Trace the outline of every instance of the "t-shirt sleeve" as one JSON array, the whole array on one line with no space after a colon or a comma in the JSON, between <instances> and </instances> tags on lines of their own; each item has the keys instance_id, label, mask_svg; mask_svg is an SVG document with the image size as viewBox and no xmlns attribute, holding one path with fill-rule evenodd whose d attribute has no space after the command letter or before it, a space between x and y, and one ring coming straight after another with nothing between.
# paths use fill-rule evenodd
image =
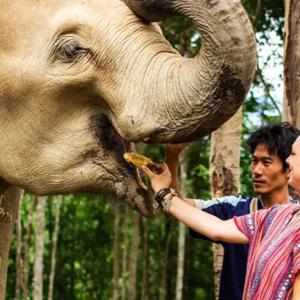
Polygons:
<instances>
[{"instance_id":1,"label":"t-shirt sleeve","mask_svg":"<svg viewBox=\"0 0 300 300\"><path fill-rule=\"evenodd\" d=\"M209 200L203 201L205 200L194 200L194 201L196 208L200 209L219 218L223 220L231 219L236 213L236 208L238 204L241 200L241 197L233 196L226 196L224 197L216 198Z\"/></svg>"},{"instance_id":2,"label":"t-shirt sleeve","mask_svg":"<svg viewBox=\"0 0 300 300\"><path fill-rule=\"evenodd\" d=\"M271 207L271 209L267 209L261 210L242 216L236 217L238 216L234 216L233 219L238 229L239 229L250 241L262 223L266 216L272 209Z\"/></svg>"}]
</instances>

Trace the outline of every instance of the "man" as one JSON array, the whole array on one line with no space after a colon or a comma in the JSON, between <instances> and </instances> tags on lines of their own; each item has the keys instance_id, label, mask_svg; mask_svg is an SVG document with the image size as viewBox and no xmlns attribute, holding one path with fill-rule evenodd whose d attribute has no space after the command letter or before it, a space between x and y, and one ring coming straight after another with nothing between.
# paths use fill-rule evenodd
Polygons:
<instances>
[{"instance_id":1,"label":"man","mask_svg":"<svg viewBox=\"0 0 300 300\"><path fill-rule=\"evenodd\" d=\"M253 182L253 187L257 197L253 198L242 196L229 196L207 201L191 199L185 199L189 204L203 210L224 220L230 219L236 216L242 216L258 209L268 208L276 204L298 203L289 196L288 182L290 173L286 160L291 152L292 145L296 139L300 135L300 131L293 127L287 123L276 123L261 128L252 134L247 142L252 156L251 171ZM220 293L219 300L238 300L242 299L246 270L248 251L248 246L234 244L222 243L224 250L224 258L221 276ZM172 175L172 185L178 192L178 168L179 154L184 147L168 145L166 151L166 162ZM192 236L198 238L205 238L204 237L190 229Z\"/></svg>"}]
</instances>

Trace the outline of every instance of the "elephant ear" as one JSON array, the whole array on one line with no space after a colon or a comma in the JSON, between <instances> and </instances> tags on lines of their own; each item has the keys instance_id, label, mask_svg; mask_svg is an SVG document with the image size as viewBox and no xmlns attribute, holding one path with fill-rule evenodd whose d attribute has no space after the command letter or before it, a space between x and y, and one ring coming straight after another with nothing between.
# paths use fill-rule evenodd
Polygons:
<instances>
[{"instance_id":1,"label":"elephant ear","mask_svg":"<svg viewBox=\"0 0 300 300\"><path fill-rule=\"evenodd\" d=\"M174 9L173 10L170 4L171 1L163 0L123 0L130 9L137 15L143 19L150 22L156 22L161 21L171 16L176 15L177 15Z\"/></svg>"}]
</instances>

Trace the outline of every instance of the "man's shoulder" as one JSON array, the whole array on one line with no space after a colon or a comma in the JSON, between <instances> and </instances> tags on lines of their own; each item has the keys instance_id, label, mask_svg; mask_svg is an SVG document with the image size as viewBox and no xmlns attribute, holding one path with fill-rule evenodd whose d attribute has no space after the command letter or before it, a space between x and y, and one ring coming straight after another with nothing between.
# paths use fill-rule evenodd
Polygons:
<instances>
[{"instance_id":1,"label":"man's shoulder","mask_svg":"<svg viewBox=\"0 0 300 300\"><path fill-rule=\"evenodd\" d=\"M204 201L202 209L208 212L213 211L219 211L220 216L221 215L225 215L226 219L235 216L243 215L249 213L250 211L250 204L253 198L249 196L241 195L230 195L232 196L227 196L211 199L213 200Z\"/></svg>"},{"instance_id":2,"label":"man's shoulder","mask_svg":"<svg viewBox=\"0 0 300 300\"><path fill-rule=\"evenodd\" d=\"M213 205L229 205L234 207L242 205L249 205L252 199L252 197L243 195L228 195L230 196L226 196L210 199L212 200L203 201L207 204L205 206L207 207Z\"/></svg>"}]
</instances>

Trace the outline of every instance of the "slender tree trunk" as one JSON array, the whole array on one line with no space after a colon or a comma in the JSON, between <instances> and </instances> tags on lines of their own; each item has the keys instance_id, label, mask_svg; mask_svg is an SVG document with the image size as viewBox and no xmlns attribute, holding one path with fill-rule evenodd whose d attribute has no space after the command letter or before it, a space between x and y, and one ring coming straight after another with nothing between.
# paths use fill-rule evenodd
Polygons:
<instances>
[{"instance_id":1,"label":"slender tree trunk","mask_svg":"<svg viewBox=\"0 0 300 300\"><path fill-rule=\"evenodd\" d=\"M29 210L27 214L27 218L26 229L24 251L23 269L22 272L22 289L23 299L28 299L29 287L28 289L29 277L29 265L30 249L31 233L33 216L35 209L36 203L37 201L36 196L31 195L31 204Z\"/></svg>"},{"instance_id":2,"label":"slender tree trunk","mask_svg":"<svg viewBox=\"0 0 300 300\"><path fill-rule=\"evenodd\" d=\"M216 131L212 134L211 143L210 171L211 189L212 197L219 197L227 195L238 194L240 189L240 149L242 125L242 108L240 108L238 112L228 121ZM223 262L223 247L218 244L213 244L214 262L215 292L215 298L218 299L219 295L221 269Z\"/></svg>"},{"instance_id":3,"label":"slender tree trunk","mask_svg":"<svg viewBox=\"0 0 300 300\"><path fill-rule=\"evenodd\" d=\"M43 260L44 242L44 238L45 216L45 211L46 197L38 197L37 203L36 214L36 228L35 257L34 269L33 286L33 300L42 300L43 296Z\"/></svg>"},{"instance_id":4,"label":"slender tree trunk","mask_svg":"<svg viewBox=\"0 0 300 300\"><path fill-rule=\"evenodd\" d=\"M291 0L284 0L285 12L285 20L284 29L285 34L284 55L284 93L283 98L282 117L282 121L288 122L294 125L296 120L293 120L291 110L291 103L292 99L288 99L287 95L288 89L287 85L288 81L288 76L289 68L287 65L289 60L287 56L292 54L288 54L287 51L290 46L289 43L290 39L287 38L290 34L289 30L290 26L289 24L291 20L290 19L291 15L290 12L290 8Z\"/></svg>"},{"instance_id":5,"label":"slender tree trunk","mask_svg":"<svg viewBox=\"0 0 300 300\"><path fill-rule=\"evenodd\" d=\"M56 211L55 218L54 229L52 237L51 261L51 266L49 279L48 292L48 300L52 300L53 299L53 295L54 281L55 275L56 257L58 238L59 229L60 215L60 210L62 202L62 196L58 196L56 199Z\"/></svg>"},{"instance_id":6,"label":"slender tree trunk","mask_svg":"<svg viewBox=\"0 0 300 300\"><path fill-rule=\"evenodd\" d=\"M137 273L138 257L138 253L140 241L140 227L141 217L138 213L134 212L133 213L133 230L131 248L130 258L129 271L129 283L128 300L136 300Z\"/></svg>"},{"instance_id":7,"label":"slender tree trunk","mask_svg":"<svg viewBox=\"0 0 300 300\"><path fill-rule=\"evenodd\" d=\"M300 78L299 74L300 70L300 1L296 0L285 0L285 48L284 67L285 83L284 96L283 119L284 121L288 121L298 128L300 128L300 111L299 107L300 103Z\"/></svg>"},{"instance_id":8,"label":"slender tree trunk","mask_svg":"<svg viewBox=\"0 0 300 300\"><path fill-rule=\"evenodd\" d=\"M20 295L22 279L22 220L21 216L22 208L22 199L20 199L17 218L16 235L16 245L17 243L16 252L16 287L15 291L16 291L15 299L18 300L20 299Z\"/></svg>"},{"instance_id":9,"label":"slender tree trunk","mask_svg":"<svg viewBox=\"0 0 300 300\"><path fill-rule=\"evenodd\" d=\"M127 257L128 251L127 253L128 247L128 221L129 215L128 210L129 212L128 206L126 206L123 221L122 230L123 242L122 261L122 279L121 298L122 300L126 300L127 298L127 284L128 286L127 279Z\"/></svg>"},{"instance_id":10,"label":"slender tree trunk","mask_svg":"<svg viewBox=\"0 0 300 300\"><path fill-rule=\"evenodd\" d=\"M71 299L76 299L76 288L75 290L76 282L76 276L75 261L73 260L71 264L71 268L72 274L70 279L70 283ZM70 243L72 251L68 252L71 254L75 249L75 253L77 248L77 243L76 241L78 233L77 226L75 222L73 222L72 229L73 237L74 237ZM77 216L77 207L75 203L71 203L70 208L70 213L71 215L73 220L76 220Z\"/></svg>"},{"instance_id":11,"label":"slender tree trunk","mask_svg":"<svg viewBox=\"0 0 300 300\"><path fill-rule=\"evenodd\" d=\"M186 231L186 227L183 223L179 222L179 226L178 249L178 258L177 269L176 292L176 300L182 300L183 294L184 269L185 261L185 243ZM183 197L187 197L187 148L183 153L182 158L180 163L181 175L181 192Z\"/></svg>"},{"instance_id":12,"label":"slender tree trunk","mask_svg":"<svg viewBox=\"0 0 300 300\"><path fill-rule=\"evenodd\" d=\"M149 284L149 236L149 224L147 219L143 219L143 262L142 281L142 295L141 300L148 300L150 299Z\"/></svg>"},{"instance_id":13,"label":"slender tree trunk","mask_svg":"<svg viewBox=\"0 0 300 300\"><path fill-rule=\"evenodd\" d=\"M4 300L5 298L6 287L7 275L7 271L9 250L14 226L14 222L17 216L20 199L22 199L23 191L19 188L13 186L2 192L1 196L2 200L1 206L3 207L5 211L9 212L13 217L13 222L6 224L1 224L0 231L1 232L0 237L0 300Z\"/></svg>"},{"instance_id":14,"label":"slender tree trunk","mask_svg":"<svg viewBox=\"0 0 300 300\"><path fill-rule=\"evenodd\" d=\"M184 274L185 254L185 242L186 228L184 224L180 222L179 225L179 229L178 248L178 259L177 270L176 289L176 300L182 300L183 296L183 288Z\"/></svg>"},{"instance_id":15,"label":"slender tree trunk","mask_svg":"<svg viewBox=\"0 0 300 300\"><path fill-rule=\"evenodd\" d=\"M172 276L168 272L169 268L170 252L170 248L171 240L174 228L174 219L165 219L166 225L165 223L166 231L166 241L165 245L164 256L162 262L162 274L161 279L162 277L161 283L160 300L168 300L168 288L167 290L168 282L168 276Z\"/></svg>"},{"instance_id":16,"label":"slender tree trunk","mask_svg":"<svg viewBox=\"0 0 300 300\"><path fill-rule=\"evenodd\" d=\"M118 285L119 279L119 253L120 233L120 204L118 203L114 203L114 254L113 275L113 300L118 300L119 298L119 289Z\"/></svg>"}]
</instances>

